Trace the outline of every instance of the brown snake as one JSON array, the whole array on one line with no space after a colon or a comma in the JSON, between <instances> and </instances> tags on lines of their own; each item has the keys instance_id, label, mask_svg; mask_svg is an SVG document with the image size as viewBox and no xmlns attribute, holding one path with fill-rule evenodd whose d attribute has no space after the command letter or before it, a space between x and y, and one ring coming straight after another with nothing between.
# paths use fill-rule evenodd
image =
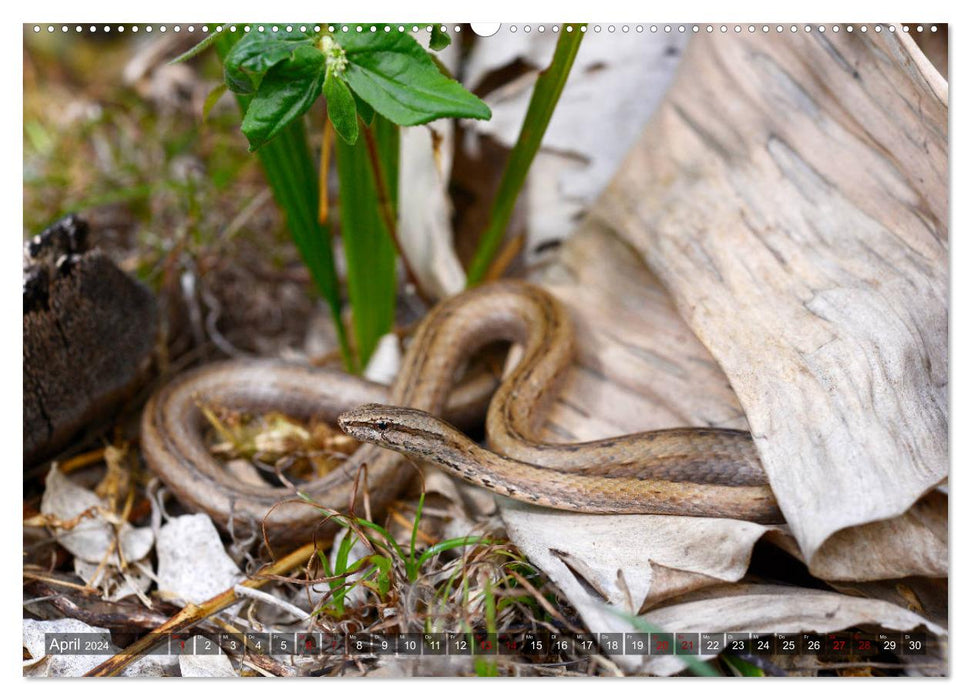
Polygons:
<instances>
[{"instance_id":1,"label":"brown snake","mask_svg":"<svg viewBox=\"0 0 971 700\"><path fill-rule=\"evenodd\" d=\"M368 502L378 512L402 490L414 472L404 464L406 457L379 444L435 464L455 476L516 499L550 507L592 513L646 513L722 517L765 522L783 521L749 434L734 430L691 428L653 431L576 444L553 444L540 441L536 434L573 356L573 330L565 311L549 294L525 282L503 281L460 294L436 306L423 320L409 346L402 367L390 390L339 372L257 361L219 363L198 369L163 387L147 404L142 421L142 447L149 465L189 508L206 511L225 528L248 529L264 522L272 540L283 541L306 539L322 519L318 510L296 503L293 489L245 484L229 476L207 450L201 435L204 420L198 401L251 411L279 410L299 417L338 418L344 431L366 442L336 470L300 489L321 505L340 510L362 503L354 479L365 464ZM474 401L446 403L456 377L476 350L498 340L521 345L522 358L498 388L488 410L486 430L492 451L480 447L434 415L460 420L474 410Z\"/></svg>"}]
</instances>

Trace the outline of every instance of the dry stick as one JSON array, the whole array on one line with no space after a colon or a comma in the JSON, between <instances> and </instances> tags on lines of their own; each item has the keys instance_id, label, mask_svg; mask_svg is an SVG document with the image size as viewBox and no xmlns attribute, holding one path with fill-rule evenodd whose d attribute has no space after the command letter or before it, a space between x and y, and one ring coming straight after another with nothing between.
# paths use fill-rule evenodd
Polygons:
<instances>
[{"instance_id":1,"label":"dry stick","mask_svg":"<svg viewBox=\"0 0 971 700\"><path fill-rule=\"evenodd\" d=\"M233 587L198 605L190 603L163 624L125 649L85 674L90 677L108 677L117 675L138 658L159 642L159 635L169 634L181 631L231 605L239 599ZM314 553L317 545L312 542L305 545L276 561L263 567L255 574L238 585L253 588L260 588L270 580L266 576L284 573L307 563Z\"/></svg>"},{"instance_id":2,"label":"dry stick","mask_svg":"<svg viewBox=\"0 0 971 700\"><path fill-rule=\"evenodd\" d=\"M84 593L94 594L99 592L97 590L89 586L75 583L58 579L54 577L35 573L25 570L22 574L23 578L41 582L52 585L60 586L80 591Z\"/></svg>"},{"instance_id":3,"label":"dry stick","mask_svg":"<svg viewBox=\"0 0 971 700\"><path fill-rule=\"evenodd\" d=\"M525 242L525 235L521 233L516 235L507 241L493 260L483 277L483 282L493 281L500 278L508 267L524 248Z\"/></svg>"},{"instance_id":4,"label":"dry stick","mask_svg":"<svg viewBox=\"0 0 971 700\"><path fill-rule=\"evenodd\" d=\"M326 224L329 213L329 201L328 182L331 145L331 141L333 134L329 119L325 118L324 123L322 137L322 143L321 160L319 172L319 197L318 220L319 224Z\"/></svg>"},{"instance_id":5,"label":"dry stick","mask_svg":"<svg viewBox=\"0 0 971 700\"><path fill-rule=\"evenodd\" d=\"M566 628L580 632L576 627L565 618L562 613L552 606L552 604L523 576L515 571L508 571L525 590L529 593L546 612L566 626Z\"/></svg>"},{"instance_id":6,"label":"dry stick","mask_svg":"<svg viewBox=\"0 0 971 700\"><path fill-rule=\"evenodd\" d=\"M106 447L101 447L96 449L76 455L66 460L58 467L61 472L65 474L101 461L104 457Z\"/></svg>"},{"instance_id":7,"label":"dry stick","mask_svg":"<svg viewBox=\"0 0 971 700\"><path fill-rule=\"evenodd\" d=\"M378 155L376 142L373 134L369 128L364 128L363 131L377 191L379 204L379 210L391 237L394 246L402 262L408 280L413 285L418 296L428 306L434 305L434 298L424 290L400 243L396 224Z\"/></svg>"}]
</instances>

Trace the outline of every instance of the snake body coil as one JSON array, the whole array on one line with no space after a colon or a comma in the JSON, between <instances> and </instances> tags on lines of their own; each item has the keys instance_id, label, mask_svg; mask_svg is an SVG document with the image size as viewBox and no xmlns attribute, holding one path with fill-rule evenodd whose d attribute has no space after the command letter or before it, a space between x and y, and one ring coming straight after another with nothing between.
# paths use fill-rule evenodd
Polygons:
<instances>
[{"instance_id":1,"label":"snake body coil","mask_svg":"<svg viewBox=\"0 0 971 700\"><path fill-rule=\"evenodd\" d=\"M457 476L516 499L557 508L598 513L654 513L737 518L765 522L782 521L750 436L740 431L694 428L647 432L585 443L549 444L535 437L573 357L573 332L565 311L550 295L527 283L506 281L468 291L439 304L423 320L409 346L401 370L390 390L339 372L256 361L219 363L190 372L162 388L147 404L142 421L142 447L148 464L189 507L207 512L223 527L240 531L264 525L274 542L307 539L323 516L297 500L291 488L247 485L229 476L207 450L202 438L203 419L199 400L248 411L282 410L298 417L339 420L347 433L374 444L363 445L336 470L301 489L318 503L332 509L360 508L362 496L354 481L365 466L368 503L379 512L402 490L412 474L400 453L376 446L382 445L437 464ZM486 428L492 452L480 447L434 416L460 420L474 410L474 400L446 402L458 373L477 350L497 340L521 345L523 357L498 389L489 407Z\"/></svg>"}]
</instances>

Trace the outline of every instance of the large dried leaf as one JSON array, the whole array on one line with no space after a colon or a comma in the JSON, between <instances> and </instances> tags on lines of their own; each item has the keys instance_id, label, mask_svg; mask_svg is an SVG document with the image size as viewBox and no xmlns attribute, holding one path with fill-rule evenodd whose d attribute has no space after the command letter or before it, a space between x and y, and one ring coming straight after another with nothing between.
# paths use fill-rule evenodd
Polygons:
<instances>
[{"instance_id":1,"label":"large dried leaf","mask_svg":"<svg viewBox=\"0 0 971 700\"><path fill-rule=\"evenodd\" d=\"M521 202L526 208L527 262L533 262L533 252L547 241L564 239L576 226L580 216L606 186L656 108L674 74L686 41L686 35L638 33L632 29L628 34L587 32L531 170ZM524 34L502 31L491 39L475 43L464 70L465 84L475 86L489 73L521 61L535 70L490 92L485 98L493 113L491 120L469 124L477 133L490 136L510 148L518 137L538 73L550 63L558 36L552 32Z\"/></svg>"},{"instance_id":2,"label":"large dried leaf","mask_svg":"<svg viewBox=\"0 0 971 700\"><path fill-rule=\"evenodd\" d=\"M590 629L601 630L604 623L612 622L605 603L632 615L671 596L726 582L738 581L747 571L752 547L767 530L766 526L738 520L641 515L635 516L577 514L541 508L501 498L500 508L510 539L557 584L583 616Z\"/></svg>"},{"instance_id":3,"label":"large dried leaf","mask_svg":"<svg viewBox=\"0 0 971 700\"><path fill-rule=\"evenodd\" d=\"M427 127L402 128L401 143L399 191L399 238L402 249L424 289L439 299L460 292L465 286L465 273L454 249L451 219L452 211L448 190L454 129L449 121L441 121Z\"/></svg>"},{"instance_id":4,"label":"large dried leaf","mask_svg":"<svg viewBox=\"0 0 971 700\"><path fill-rule=\"evenodd\" d=\"M600 203L599 211L640 253L671 293L678 308L726 372L743 406L774 490L812 571L821 576L864 579L917 573L946 576L945 499L937 499L933 516L903 514L948 476L948 384L947 86L902 32L695 39L664 104ZM867 525L896 518L892 525Z\"/></svg>"},{"instance_id":5,"label":"large dried leaf","mask_svg":"<svg viewBox=\"0 0 971 700\"><path fill-rule=\"evenodd\" d=\"M691 595L668 606L659 608L643 616L645 622L659 629L674 632L712 632L745 631L755 633L829 632L867 625L876 625L889 630L913 630L922 626L934 634L945 635L945 630L927 619L906 609L883 601L811 589L769 585L737 585L714 588ZM685 668L684 662L673 656L646 656L639 659L639 671L668 676Z\"/></svg>"}]
</instances>

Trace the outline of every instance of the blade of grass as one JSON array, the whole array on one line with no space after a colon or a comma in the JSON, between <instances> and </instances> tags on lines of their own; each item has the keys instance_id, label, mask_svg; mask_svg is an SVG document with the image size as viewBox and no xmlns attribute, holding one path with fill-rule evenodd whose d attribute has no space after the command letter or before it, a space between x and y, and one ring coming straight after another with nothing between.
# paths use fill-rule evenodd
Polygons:
<instances>
[{"instance_id":1,"label":"blade of grass","mask_svg":"<svg viewBox=\"0 0 971 700\"><path fill-rule=\"evenodd\" d=\"M611 606L603 606L606 611L624 620L641 632L646 633L659 633L664 631L648 623L640 617L619 610ZM692 672L699 676L718 676L719 674L706 663L689 655L678 655L680 660L681 658ZM678 650L674 650L676 654Z\"/></svg>"},{"instance_id":2,"label":"blade of grass","mask_svg":"<svg viewBox=\"0 0 971 700\"><path fill-rule=\"evenodd\" d=\"M319 194L317 186L318 178L303 122L299 119L293 122L276 138L262 147L257 152L275 199L285 215L292 238L318 289L330 309L336 331L345 368L350 372L356 369L345 329L341 317L341 304L339 284L331 243L329 227L318 222ZM221 59L225 58L237 37L224 32L216 43L216 49ZM249 100L248 96L236 95L241 110L245 113Z\"/></svg>"},{"instance_id":3,"label":"blade of grass","mask_svg":"<svg viewBox=\"0 0 971 700\"><path fill-rule=\"evenodd\" d=\"M486 546L493 543L493 541L481 536L466 536L462 537L448 539L431 546L422 552L417 561L417 569L420 570L423 565L431 558L441 553L451 549L469 546Z\"/></svg>"},{"instance_id":4,"label":"blade of grass","mask_svg":"<svg viewBox=\"0 0 971 700\"><path fill-rule=\"evenodd\" d=\"M538 151L549 122L571 70L583 36L579 25L562 25L553 58L549 66L540 73L533 91L520 133L510 155L491 209L489 223L481 238L468 271L467 286L471 288L483 280L503 239L516 202L534 157Z\"/></svg>"},{"instance_id":5,"label":"blade of grass","mask_svg":"<svg viewBox=\"0 0 971 700\"><path fill-rule=\"evenodd\" d=\"M491 580L486 577L485 584L484 594L486 630L488 635L495 635L497 632L496 617L496 602L492 589ZM498 666L497 662L488 657L477 656L474 665L477 677L494 677L498 676Z\"/></svg>"},{"instance_id":6,"label":"blade of grass","mask_svg":"<svg viewBox=\"0 0 971 700\"><path fill-rule=\"evenodd\" d=\"M735 673L739 676L746 677L765 677L766 675L764 671L753 664L737 656L725 654L722 658L726 665Z\"/></svg>"},{"instance_id":7,"label":"blade of grass","mask_svg":"<svg viewBox=\"0 0 971 700\"><path fill-rule=\"evenodd\" d=\"M417 538L419 530L421 517L424 504L425 494L426 493L422 492L417 503L415 516L410 541L410 554L408 562L408 570L409 579L414 582L418 570L416 558L416 552Z\"/></svg>"},{"instance_id":8,"label":"blade of grass","mask_svg":"<svg viewBox=\"0 0 971 700\"><path fill-rule=\"evenodd\" d=\"M352 309L352 323L359 366L365 366L380 338L392 329L396 300L396 256L393 241L380 212L381 205L365 138L350 146L338 137L334 144L339 184L341 232L347 266L348 293ZM368 128L375 137L383 170L389 174L397 171L397 130L384 128L377 124L384 119L376 115L374 124ZM392 207L396 198L389 186L388 195Z\"/></svg>"}]
</instances>

